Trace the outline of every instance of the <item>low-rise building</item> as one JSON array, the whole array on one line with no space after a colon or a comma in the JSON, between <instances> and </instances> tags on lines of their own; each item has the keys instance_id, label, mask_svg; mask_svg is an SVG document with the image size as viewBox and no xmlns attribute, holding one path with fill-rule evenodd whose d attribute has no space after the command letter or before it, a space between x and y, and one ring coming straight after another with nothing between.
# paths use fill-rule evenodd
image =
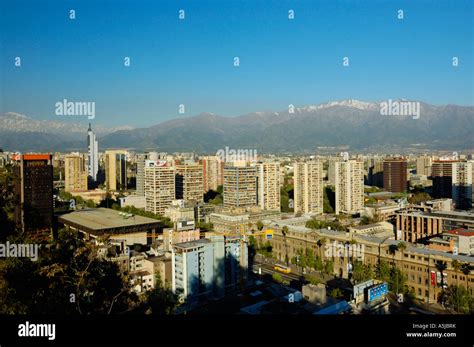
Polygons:
<instances>
[{"instance_id":1,"label":"low-rise building","mask_svg":"<svg viewBox=\"0 0 474 347\"><path fill-rule=\"evenodd\" d=\"M58 222L68 228L76 230L82 234L86 240L107 236L112 240L125 240L127 245L141 244L146 245L149 239L154 240L161 223L158 220L146 217L129 214L106 208L97 208L95 209L89 209L79 210L59 216Z\"/></svg>"}]
</instances>

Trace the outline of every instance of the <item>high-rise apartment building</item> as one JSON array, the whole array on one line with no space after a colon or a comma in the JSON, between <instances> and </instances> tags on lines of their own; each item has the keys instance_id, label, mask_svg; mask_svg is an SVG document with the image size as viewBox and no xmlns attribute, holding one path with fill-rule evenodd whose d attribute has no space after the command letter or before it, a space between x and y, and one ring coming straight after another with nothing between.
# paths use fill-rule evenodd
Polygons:
<instances>
[{"instance_id":1,"label":"high-rise apartment building","mask_svg":"<svg viewBox=\"0 0 474 347\"><path fill-rule=\"evenodd\" d=\"M456 162L452 164L452 198L454 202L457 209L472 209L473 189L473 162L469 161L465 162Z\"/></svg>"},{"instance_id":2,"label":"high-rise apartment building","mask_svg":"<svg viewBox=\"0 0 474 347\"><path fill-rule=\"evenodd\" d=\"M459 160L444 160L440 159L432 162L432 173L433 185L432 189L433 193L433 197L437 199L440 198L452 198L452 175L453 163L459 162Z\"/></svg>"},{"instance_id":3,"label":"high-rise apartment building","mask_svg":"<svg viewBox=\"0 0 474 347\"><path fill-rule=\"evenodd\" d=\"M190 164L188 165L176 165L175 169L176 179L175 187L176 191L176 199L182 199L186 201L190 201L203 202L203 166L199 164Z\"/></svg>"},{"instance_id":4,"label":"high-rise apartment building","mask_svg":"<svg viewBox=\"0 0 474 347\"><path fill-rule=\"evenodd\" d=\"M136 165L137 170L136 175L136 194L139 196L144 196L145 188L145 176L144 172L145 168L145 164L146 160L149 160L149 154L147 153L139 153L141 154L137 154Z\"/></svg>"},{"instance_id":5,"label":"high-rise apartment building","mask_svg":"<svg viewBox=\"0 0 474 347\"><path fill-rule=\"evenodd\" d=\"M118 150L110 150L105 152L105 166L106 184L107 190L113 191L117 191L126 190L127 186L127 167L126 152Z\"/></svg>"},{"instance_id":6,"label":"high-rise apartment building","mask_svg":"<svg viewBox=\"0 0 474 347\"><path fill-rule=\"evenodd\" d=\"M336 163L335 205L335 213L338 214L342 212L344 213L353 214L361 211L364 207L364 193L363 170L363 162L354 160L347 160Z\"/></svg>"},{"instance_id":7,"label":"high-rise apartment building","mask_svg":"<svg viewBox=\"0 0 474 347\"><path fill-rule=\"evenodd\" d=\"M385 190L392 192L398 193L402 192L406 192L408 188L407 171L407 163L406 159L402 158L392 158L388 159L385 159L383 163L383 186Z\"/></svg>"},{"instance_id":8,"label":"high-rise apartment building","mask_svg":"<svg viewBox=\"0 0 474 347\"><path fill-rule=\"evenodd\" d=\"M144 172L145 176L145 196L146 206L145 210L157 214L163 215L166 209L172 202L175 198L175 171L173 167L169 167L165 161L154 161L148 160L145 164Z\"/></svg>"},{"instance_id":9,"label":"high-rise apartment building","mask_svg":"<svg viewBox=\"0 0 474 347\"><path fill-rule=\"evenodd\" d=\"M172 258L172 272L173 276L172 283L172 289L181 299L189 301L203 295L212 296L214 287L213 283L215 279L214 272L214 254L213 243L208 239L201 239L193 241L181 243L173 245Z\"/></svg>"},{"instance_id":10,"label":"high-rise apartment building","mask_svg":"<svg viewBox=\"0 0 474 347\"><path fill-rule=\"evenodd\" d=\"M323 178L323 170L321 161L316 161L298 162L294 162L294 209L295 213L302 212L302 213L321 214L323 213L323 199L324 195Z\"/></svg>"},{"instance_id":11,"label":"high-rise apartment building","mask_svg":"<svg viewBox=\"0 0 474 347\"><path fill-rule=\"evenodd\" d=\"M94 133L91 128L91 124L89 123L87 142L88 142L88 174L93 181L97 181L97 175L99 168L98 142Z\"/></svg>"},{"instance_id":12,"label":"high-rise apartment building","mask_svg":"<svg viewBox=\"0 0 474 347\"><path fill-rule=\"evenodd\" d=\"M327 178L327 179L330 184L334 184L335 182L335 163L338 162L342 161L342 158L338 156L334 157L329 157L328 159Z\"/></svg>"},{"instance_id":13,"label":"high-rise apartment building","mask_svg":"<svg viewBox=\"0 0 474 347\"><path fill-rule=\"evenodd\" d=\"M374 159L369 163L368 168L368 183L369 185L378 187L382 188L384 184L384 182L383 161L381 160Z\"/></svg>"},{"instance_id":14,"label":"high-rise apartment building","mask_svg":"<svg viewBox=\"0 0 474 347\"><path fill-rule=\"evenodd\" d=\"M15 193L17 201L15 212L15 219L17 226L24 231L31 232L51 231L53 223L53 179L52 154L25 154L16 157L16 164L14 168L15 178Z\"/></svg>"},{"instance_id":15,"label":"high-rise apartment building","mask_svg":"<svg viewBox=\"0 0 474 347\"><path fill-rule=\"evenodd\" d=\"M244 207L255 206L257 203L257 185L256 168L249 166L224 166L224 175L223 194L224 206L229 207Z\"/></svg>"},{"instance_id":16,"label":"high-rise apartment building","mask_svg":"<svg viewBox=\"0 0 474 347\"><path fill-rule=\"evenodd\" d=\"M417 157L416 162L416 171L417 175L420 175L431 176L432 164L432 160L431 156L428 156L425 155Z\"/></svg>"},{"instance_id":17,"label":"high-rise apartment building","mask_svg":"<svg viewBox=\"0 0 474 347\"><path fill-rule=\"evenodd\" d=\"M86 167L86 163L84 155L66 155L65 158L65 192L86 191L88 188L88 172Z\"/></svg>"},{"instance_id":18,"label":"high-rise apartment building","mask_svg":"<svg viewBox=\"0 0 474 347\"><path fill-rule=\"evenodd\" d=\"M200 159L200 163L203 169L203 189L204 193L210 190L216 191L218 186L223 185L223 181L224 161L217 156L205 156Z\"/></svg>"},{"instance_id":19,"label":"high-rise apartment building","mask_svg":"<svg viewBox=\"0 0 474 347\"><path fill-rule=\"evenodd\" d=\"M266 210L276 210L280 211L280 164L277 162L264 162L256 164L258 178L257 183L257 199L258 205L261 209Z\"/></svg>"}]
</instances>

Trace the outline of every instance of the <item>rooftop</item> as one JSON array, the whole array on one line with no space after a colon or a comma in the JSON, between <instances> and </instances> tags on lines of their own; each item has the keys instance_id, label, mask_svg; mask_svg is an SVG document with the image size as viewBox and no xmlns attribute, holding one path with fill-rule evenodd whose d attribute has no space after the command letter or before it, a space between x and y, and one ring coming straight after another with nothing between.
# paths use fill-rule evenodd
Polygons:
<instances>
[{"instance_id":1,"label":"rooftop","mask_svg":"<svg viewBox=\"0 0 474 347\"><path fill-rule=\"evenodd\" d=\"M201 239L192 241L191 241L180 243L174 245L175 248L185 249L189 249L197 247L206 245L211 243L211 240L204 238Z\"/></svg>"},{"instance_id":2,"label":"rooftop","mask_svg":"<svg viewBox=\"0 0 474 347\"><path fill-rule=\"evenodd\" d=\"M74 227L83 231L87 231L91 232L96 231L105 231L121 233L125 233L130 232L129 228L141 227L143 231L151 227L158 227L160 222L158 220L146 217L134 215L126 215L120 214L120 212L112 209L102 208L97 208L93 209L78 210L64 215L59 216L59 222L69 226Z\"/></svg>"},{"instance_id":3,"label":"rooftop","mask_svg":"<svg viewBox=\"0 0 474 347\"><path fill-rule=\"evenodd\" d=\"M458 228L460 229L451 230L446 232L446 234L453 235L467 236L466 237L474 236L474 230L469 230L462 228Z\"/></svg>"}]
</instances>

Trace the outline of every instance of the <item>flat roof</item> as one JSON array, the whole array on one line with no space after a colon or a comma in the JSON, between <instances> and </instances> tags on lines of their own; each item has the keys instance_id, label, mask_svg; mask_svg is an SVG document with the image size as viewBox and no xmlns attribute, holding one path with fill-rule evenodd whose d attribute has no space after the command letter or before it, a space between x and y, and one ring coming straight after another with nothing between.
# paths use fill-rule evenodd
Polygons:
<instances>
[{"instance_id":1,"label":"flat roof","mask_svg":"<svg viewBox=\"0 0 474 347\"><path fill-rule=\"evenodd\" d=\"M474 232L473 230L469 230L462 228L458 228L460 229L451 230L446 232L446 234L453 235L459 235L468 237L473 236L474 236Z\"/></svg>"},{"instance_id":2,"label":"flat roof","mask_svg":"<svg viewBox=\"0 0 474 347\"><path fill-rule=\"evenodd\" d=\"M79 230L94 233L114 233L118 234L145 231L151 228L156 228L160 225L160 221L158 220L146 217L134 215L127 218L119 214L120 211L104 208L92 208L90 209L79 210L60 216L58 219L59 222L65 225L73 227Z\"/></svg>"},{"instance_id":3,"label":"flat roof","mask_svg":"<svg viewBox=\"0 0 474 347\"><path fill-rule=\"evenodd\" d=\"M183 249L188 249L206 245L211 243L211 240L207 239L208 238L204 238L202 239L191 241L180 243L174 244L173 247Z\"/></svg>"}]
</instances>

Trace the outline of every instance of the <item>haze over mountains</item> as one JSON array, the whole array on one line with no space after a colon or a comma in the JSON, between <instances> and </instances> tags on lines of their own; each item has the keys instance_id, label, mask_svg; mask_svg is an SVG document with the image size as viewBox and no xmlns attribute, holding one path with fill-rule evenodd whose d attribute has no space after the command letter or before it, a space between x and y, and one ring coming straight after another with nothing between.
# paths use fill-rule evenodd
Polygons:
<instances>
[{"instance_id":1,"label":"haze over mountains","mask_svg":"<svg viewBox=\"0 0 474 347\"><path fill-rule=\"evenodd\" d=\"M184 117L166 121L150 127L134 129L127 127L108 128L93 124L94 129L98 135L100 150L111 148L125 148L137 150L178 151L193 151L199 153L213 153L228 146L235 149L256 149L261 153L275 152L307 152L314 151L319 147L339 147L348 150L371 150L378 151L408 148L458 150L474 148L474 107L453 105L437 106L421 103L420 118L415 120L410 116L381 116L379 103L350 100L344 100L317 105L295 108L293 114L286 110L278 112L256 112L236 117L225 117L209 113L204 113L191 117ZM0 148L12 151L49 151L86 150L87 125L64 121L40 121L13 113L0 114Z\"/></svg>"}]
</instances>

